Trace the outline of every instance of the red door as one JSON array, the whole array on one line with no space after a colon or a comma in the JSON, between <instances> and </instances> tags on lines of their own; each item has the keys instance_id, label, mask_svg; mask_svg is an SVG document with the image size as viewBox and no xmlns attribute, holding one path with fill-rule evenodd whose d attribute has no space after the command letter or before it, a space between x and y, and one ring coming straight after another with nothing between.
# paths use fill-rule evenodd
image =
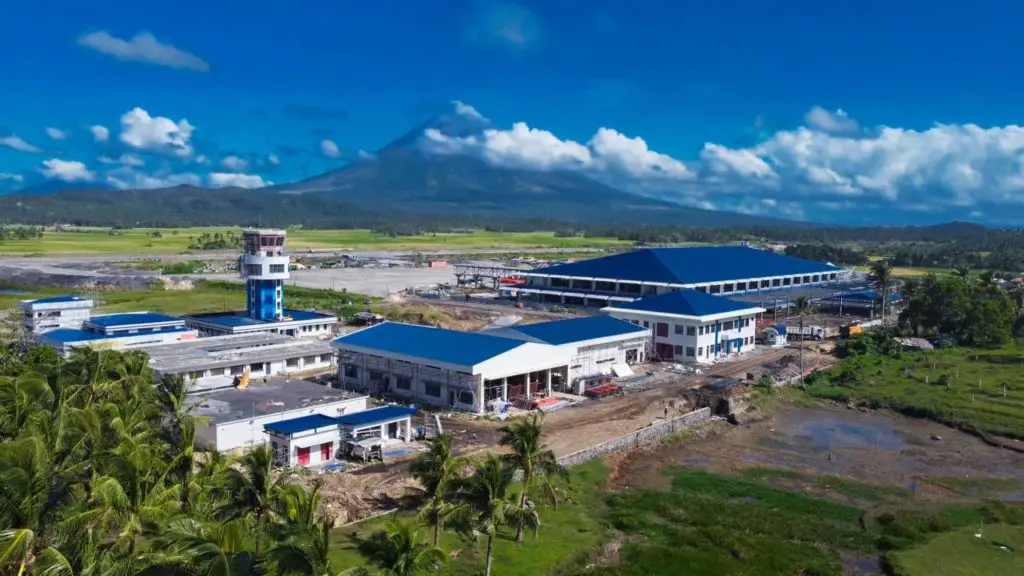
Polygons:
<instances>
[{"instance_id":1,"label":"red door","mask_svg":"<svg viewBox=\"0 0 1024 576\"><path fill-rule=\"evenodd\" d=\"M310 447L298 448L298 460L300 465L308 465L310 460Z\"/></svg>"},{"instance_id":2,"label":"red door","mask_svg":"<svg viewBox=\"0 0 1024 576\"><path fill-rule=\"evenodd\" d=\"M661 337L668 337L669 333L669 325L666 323L656 323L656 336Z\"/></svg>"},{"instance_id":3,"label":"red door","mask_svg":"<svg viewBox=\"0 0 1024 576\"><path fill-rule=\"evenodd\" d=\"M327 442L329 443L323 443L320 448L321 456L321 460L325 462L330 461L332 457L332 453L333 443Z\"/></svg>"}]
</instances>

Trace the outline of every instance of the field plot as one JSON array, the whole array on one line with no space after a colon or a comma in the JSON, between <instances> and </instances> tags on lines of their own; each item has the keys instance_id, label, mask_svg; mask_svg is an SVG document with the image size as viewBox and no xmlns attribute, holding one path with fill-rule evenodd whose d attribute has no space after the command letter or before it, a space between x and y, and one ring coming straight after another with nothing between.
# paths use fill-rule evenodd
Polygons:
<instances>
[{"instance_id":1,"label":"field plot","mask_svg":"<svg viewBox=\"0 0 1024 576\"><path fill-rule=\"evenodd\" d=\"M608 238L558 237L552 232L512 233L489 232L481 230L457 234L426 234L418 236L391 236L366 230L319 230L289 229L288 244L292 250L314 249L414 251L444 251L474 249L498 249L553 248L570 250L574 248L628 246L629 242ZM240 234L242 228L214 227L166 229L140 228L113 231L99 228L82 228L57 232L47 230L41 240L7 241L0 243L0 254L178 254L188 251L190 243L204 233L225 235L230 232Z\"/></svg>"},{"instance_id":2,"label":"field plot","mask_svg":"<svg viewBox=\"0 0 1024 576\"><path fill-rule=\"evenodd\" d=\"M926 417L955 426L973 426L987 433L1024 439L1024 349L1012 347L994 350L956 349L907 354L898 359L878 356L854 358L845 361L830 371L811 379L810 392L816 396L846 402L850 401L874 407L886 407L916 416Z\"/></svg>"}]
</instances>

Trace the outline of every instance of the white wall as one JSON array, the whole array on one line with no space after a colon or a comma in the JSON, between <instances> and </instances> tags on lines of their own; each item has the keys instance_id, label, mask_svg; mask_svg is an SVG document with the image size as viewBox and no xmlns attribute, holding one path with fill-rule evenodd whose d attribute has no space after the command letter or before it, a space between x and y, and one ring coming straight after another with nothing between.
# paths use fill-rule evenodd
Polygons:
<instances>
[{"instance_id":1,"label":"white wall","mask_svg":"<svg viewBox=\"0 0 1024 576\"><path fill-rule=\"evenodd\" d=\"M701 319L687 319L638 311L624 311L614 310L609 313L614 317L633 322L639 325L652 328L654 344L667 344L673 346L673 360L686 362L709 363L726 355L724 340L742 339L743 343L739 353L746 353L754 348L754 339L756 332L756 314L742 314L717 320ZM668 323L668 336L657 336L656 323ZM715 326L717 322L721 328L718 334L719 349L717 355L714 349L716 341ZM731 329L723 329L730 323L734 324ZM692 349L693 356L686 354ZM734 348L730 353L737 354Z\"/></svg>"},{"instance_id":2,"label":"white wall","mask_svg":"<svg viewBox=\"0 0 1024 576\"><path fill-rule=\"evenodd\" d=\"M583 345L578 346L574 344L570 346L572 358L570 362L569 381L573 382L579 378L595 376L607 371L614 364L625 364L627 350L637 350L637 356L638 362L644 362L646 342L650 335L643 336L632 335L621 340L599 344Z\"/></svg>"},{"instance_id":3,"label":"white wall","mask_svg":"<svg viewBox=\"0 0 1024 576\"><path fill-rule=\"evenodd\" d=\"M238 449L247 449L267 442L267 435L263 428L265 424L291 419L306 415L317 413L334 417L346 414L351 414L367 410L367 397L360 397L300 409L259 416L253 419L222 423L216 425L216 450L223 452Z\"/></svg>"},{"instance_id":4,"label":"white wall","mask_svg":"<svg viewBox=\"0 0 1024 576\"><path fill-rule=\"evenodd\" d=\"M328 462L322 456L322 445L326 443L331 444L331 460L336 459L340 446L340 440L341 432L337 426L306 431L293 435L289 438L283 435L269 434L269 442L277 444L275 454L275 461L286 466L299 466L299 448L309 448L309 462L305 465L312 466ZM282 450L287 452L286 458L282 458Z\"/></svg>"},{"instance_id":5,"label":"white wall","mask_svg":"<svg viewBox=\"0 0 1024 576\"><path fill-rule=\"evenodd\" d=\"M191 329L190 331L145 333L87 341L64 343L51 343L45 339L45 333L42 337L44 343L53 347L63 354L69 353L73 348L88 347L95 349L110 349L117 350L171 343L183 340L190 340L198 337L197 331Z\"/></svg>"},{"instance_id":6,"label":"white wall","mask_svg":"<svg viewBox=\"0 0 1024 576\"><path fill-rule=\"evenodd\" d=\"M270 371L265 370L267 362L257 362L264 366L259 370L250 370L250 377L257 377L293 374L318 370L327 370L333 367L335 355L333 351L313 355L299 356L292 359L296 361L294 365L289 365L288 359L270 362ZM192 383L195 388L202 389L216 388L230 384L238 374L234 374L231 369L237 366L183 372L187 380ZM166 372L156 371L158 375L178 372ZM315 361L309 362L310 357L315 357Z\"/></svg>"}]
</instances>

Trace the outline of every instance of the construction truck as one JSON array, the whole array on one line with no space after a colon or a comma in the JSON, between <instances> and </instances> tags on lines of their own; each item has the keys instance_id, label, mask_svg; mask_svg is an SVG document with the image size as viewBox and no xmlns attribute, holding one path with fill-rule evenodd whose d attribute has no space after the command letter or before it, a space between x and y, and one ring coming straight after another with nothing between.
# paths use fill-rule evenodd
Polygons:
<instances>
[{"instance_id":1,"label":"construction truck","mask_svg":"<svg viewBox=\"0 0 1024 576\"><path fill-rule=\"evenodd\" d=\"M843 326L840 330L840 337L845 339L857 334L862 334L864 331L860 321L854 321L847 325Z\"/></svg>"},{"instance_id":2,"label":"construction truck","mask_svg":"<svg viewBox=\"0 0 1024 576\"><path fill-rule=\"evenodd\" d=\"M787 333L790 338L796 337L801 339L810 340L820 340L835 337L837 334L834 328L830 328L818 325L805 325L802 329L798 326L787 326Z\"/></svg>"}]
</instances>

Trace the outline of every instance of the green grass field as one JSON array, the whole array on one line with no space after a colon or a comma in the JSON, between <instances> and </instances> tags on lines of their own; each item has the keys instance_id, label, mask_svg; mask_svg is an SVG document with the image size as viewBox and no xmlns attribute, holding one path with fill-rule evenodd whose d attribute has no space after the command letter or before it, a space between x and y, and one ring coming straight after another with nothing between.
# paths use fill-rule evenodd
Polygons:
<instances>
[{"instance_id":1,"label":"green grass field","mask_svg":"<svg viewBox=\"0 0 1024 576\"><path fill-rule=\"evenodd\" d=\"M1012 346L995 350L953 349L907 354L899 359L877 356L850 358L817 377L809 380L809 392L814 396L845 402L852 401L878 408L890 408L910 415L931 418L953 426L964 425L974 426L988 433L1024 439L1024 349Z\"/></svg>"},{"instance_id":2,"label":"green grass field","mask_svg":"<svg viewBox=\"0 0 1024 576\"><path fill-rule=\"evenodd\" d=\"M895 573L899 576L983 576L1024 574L1024 527L1000 524L962 528L956 531L939 535L928 543L907 551L895 553L892 561Z\"/></svg>"},{"instance_id":3,"label":"green grass field","mask_svg":"<svg viewBox=\"0 0 1024 576\"><path fill-rule=\"evenodd\" d=\"M629 246L630 242L609 238L558 238L553 232L507 233L486 232L481 230L463 234L431 234L409 237L394 237L365 230L318 230L290 229L288 240L289 247L294 250L311 249L388 250L439 250L546 247L570 249L586 247ZM203 233L240 233L241 228L207 228L159 229L160 237L152 236L157 229L145 228L118 231L119 235L111 235L108 229L82 228L74 231L55 232L47 229L42 240L12 241L0 242L0 253L28 255L61 254L174 254L187 252L191 237L197 237Z\"/></svg>"}]
</instances>

